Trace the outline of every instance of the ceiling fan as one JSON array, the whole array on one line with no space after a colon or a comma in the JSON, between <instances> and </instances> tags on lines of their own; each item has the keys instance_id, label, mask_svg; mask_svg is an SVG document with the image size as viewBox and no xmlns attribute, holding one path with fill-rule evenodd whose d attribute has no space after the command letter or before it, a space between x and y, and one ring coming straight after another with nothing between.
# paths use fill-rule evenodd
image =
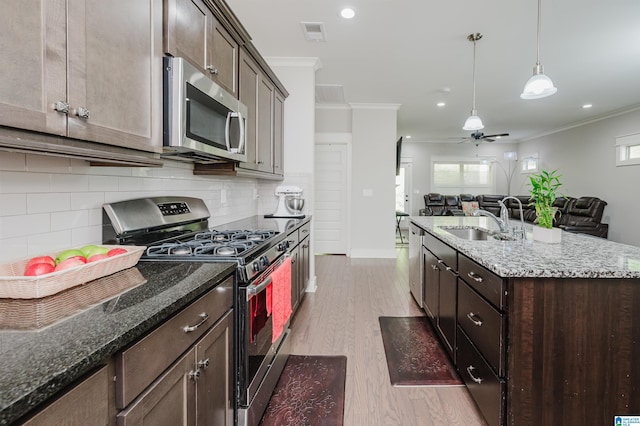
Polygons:
<instances>
[{"instance_id":1,"label":"ceiling fan","mask_svg":"<svg viewBox=\"0 0 640 426\"><path fill-rule=\"evenodd\" d=\"M465 137L458 143L463 143L469 141L475 143L476 146L483 142L493 142L497 139L504 137L509 136L509 133L505 133L485 135L482 131L477 130L471 133L470 137Z\"/></svg>"}]
</instances>

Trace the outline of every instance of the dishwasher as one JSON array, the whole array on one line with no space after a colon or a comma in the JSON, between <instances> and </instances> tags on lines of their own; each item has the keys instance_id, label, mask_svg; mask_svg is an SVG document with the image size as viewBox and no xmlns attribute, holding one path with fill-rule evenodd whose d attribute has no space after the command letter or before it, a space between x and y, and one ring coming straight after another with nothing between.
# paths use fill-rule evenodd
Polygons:
<instances>
[{"instance_id":1,"label":"dishwasher","mask_svg":"<svg viewBox=\"0 0 640 426\"><path fill-rule=\"evenodd\" d=\"M419 227L412 223L410 224L409 245L409 283L410 291L418 305L422 308L423 302L423 288L422 284L423 264L422 266L423 258L421 254L422 246L422 236L424 235L424 231Z\"/></svg>"}]
</instances>

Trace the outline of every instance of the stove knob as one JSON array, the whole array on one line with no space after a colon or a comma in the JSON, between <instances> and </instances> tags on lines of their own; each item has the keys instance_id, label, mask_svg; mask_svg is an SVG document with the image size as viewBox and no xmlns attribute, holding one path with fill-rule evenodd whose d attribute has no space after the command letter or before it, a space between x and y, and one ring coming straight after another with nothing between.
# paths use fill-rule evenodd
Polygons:
<instances>
[{"instance_id":1,"label":"stove knob","mask_svg":"<svg viewBox=\"0 0 640 426\"><path fill-rule=\"evenodd\" d=\"M269 259L265 256L260 257L261 263L263 269L267 267L269 264Z\"/></svg>"},{"instance_id":2,"label":"stove knob","mask_svg":"<svg viewBox=\"0 0 640 426\"><path fill-rule=\"evenodd\" d=\"M289 247L289 243L288 241L284 241L280 243L279 243L277 247L277 250L281 252L282 252L286 251Z\"/></svg>"},{"instance_id":3,"label":"stove knob","mask_svg":"<svg viewBox=\"0 0 640 426\"><path fill-rule=\"evenodd\" d=\"M254 263L253 264L252 269L253 267L254 272L260 272L262 269L260 263L261 263L260 260L259 260Z\"/></svg>"}]
</instances>

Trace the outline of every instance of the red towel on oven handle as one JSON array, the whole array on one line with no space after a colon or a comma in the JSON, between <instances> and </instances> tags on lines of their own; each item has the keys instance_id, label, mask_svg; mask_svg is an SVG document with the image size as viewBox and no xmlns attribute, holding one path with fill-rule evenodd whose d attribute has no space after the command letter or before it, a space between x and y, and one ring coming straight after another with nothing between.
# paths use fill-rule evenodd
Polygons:
<instances>
[{"instance_id":1,"label":"red towel on oven handle","mask_svg":"<svg viewBox=\"0 0 640 426\"><path fill-rule=\"evenodd\" d=\"M272 327L273 331L272 336L272 342L274 342L280 337L289 318L292 312L291 301L291 260L288 256L281 265L271 274L272 282Z\"/></svg>"},{"instance_id":2,"label":"red towel on oven handle","mask_svg":"<svg viewBox=\"0 0 640 426\"><path fill-rule=\"evenodd\" d=\"M271 282L266 288L266 308L267 316L271 316L272 312L273 289L273 285Z\"/></svg>"}]
</instances>

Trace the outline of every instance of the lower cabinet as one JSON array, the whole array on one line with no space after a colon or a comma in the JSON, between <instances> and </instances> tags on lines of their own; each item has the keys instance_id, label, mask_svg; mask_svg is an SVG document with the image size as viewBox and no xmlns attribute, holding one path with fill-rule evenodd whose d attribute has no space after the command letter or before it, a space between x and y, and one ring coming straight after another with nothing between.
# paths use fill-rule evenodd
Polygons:
<instances>
[{"instance_id":1,"label":"lower cabinet","mask_svg":"<svg viewBox=\"0 0 640 426\"><path fill-rule=\"evenodd\" d=\"M287 238L292 265L291 278L292 278L291 289L291 297L292 309L294 313L304 297L305 290L310 278L310 221L299 228L289 233Z\"/></svg>"},{"instance_id":2,"label":"lower cabinet","mask_svg":"<svg viewBox=\"0 0 640 426\"><path fill-rule=\"evenodd\" d=\"M294 313L299 304L300 298L300 287L302 287L300 283L300 275L299 271L300 263L300 258L299 254L300 248L298 244L294 249L290 249L291 263L291 300L292 310Z\"/></svg>"},{"instance_id":3,"label":"lower cabinet","mask_svg":"<svg viewBox=\"0 0 640 426\"><path fill-rule=\"evenodd\" d=\"M299 287L299 299L301 302L307 287L310 277L310 238L304 238L300 244Z\"/></svg>"}]
</instances>

